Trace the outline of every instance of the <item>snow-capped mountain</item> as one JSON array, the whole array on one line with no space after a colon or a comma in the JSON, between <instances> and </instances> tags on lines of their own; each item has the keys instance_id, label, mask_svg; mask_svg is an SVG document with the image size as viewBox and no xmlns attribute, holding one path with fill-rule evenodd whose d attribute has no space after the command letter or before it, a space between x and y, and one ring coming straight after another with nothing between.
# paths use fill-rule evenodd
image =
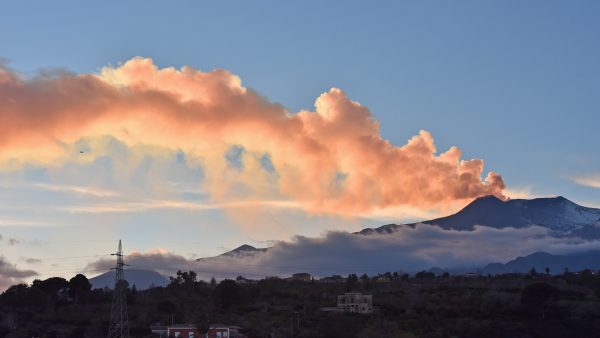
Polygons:
<instances>
[{"instance_id":1,"label":"snow-capped mountain","mask_svg":"<svg viewBox=\"0 0 600 338\"><path fill-rule=\"evenodd\" d=\"M269 248L257 248L247 244L244 244L230 251L228 251L218 256L201 258L197 259L197 261L207 260L212 259L224 257L243 258L250 257L267 251Z\"/></svg>"},{"instance_id":2,"label":"snow-capped mountain","mask_svg":"<svg viewBox=\"0 0 600 338\"><path fill-rule=\"evenodd\" d=\"M543 226L555 231L557 235L579 235L600 236L600 229L595 225L600 224L600 209L584 207L570 201L562 196L550 198L518 199L503 201L494 196L484 196L476 199L457 213L449 216L421 222L425 224L436 225L449 230L472 230L476 224L497 228L511 227L520 228L532 225ZM403 225L389 224L375 229L364 229L359 233L366 235L376 233L390 233ZM413 228L416 224L407 224Z\"/></svg>"}]
</instances>

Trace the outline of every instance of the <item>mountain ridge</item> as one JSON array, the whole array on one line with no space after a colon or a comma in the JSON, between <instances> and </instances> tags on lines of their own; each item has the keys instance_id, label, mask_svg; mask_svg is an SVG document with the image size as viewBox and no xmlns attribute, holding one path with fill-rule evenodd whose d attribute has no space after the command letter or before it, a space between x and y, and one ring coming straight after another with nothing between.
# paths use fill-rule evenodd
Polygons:
<instances>
[{"instance_id":1,"label":"mountain ridge","mask_svg":"<svg viewBox=\"0 0 600 338\"><path fill-rule=\"evenodd\" d=\"M245 258L253 256L262 253L266 252L269 248L257 248L251 245L247 244L243 244L236 248L216 256L206 257L196 259L196 261L201 261L212 260L225 257L240 258Z\"/></svg>"},{"instance_id":2,"label":"mountain ridge","mask_svg":"<svg viewBox=\"0 0 600 338\"><path fill-rule=\"evenodd\" d=\"M124 271L125 278L131 287L135 285L137 289L142 290L147 289L153 286L166 286L169 282L168 278L152 270L128 269ZM115 271L111 270L96 276L89 279L93 289L103 288L107 287L113 289L115 281Z\"/></svg>"},{"instance_id":3,"label":"mountain ridge","mask_svg":"<svg viewBox=\"0 0 600 338\"><path fill-rule=\"evenodd\" d=\"M503 228L510 227L521 228L532 225L542 226L563 234L571 232L582 235L588 234L600 238L600 232L590 228L600 221L600 209L581 206L561 196L530 199L514 199L503 201L494 196L484 196L476 199L454 214L422 222L406 224L389 224L376 228L366 228L357 233L365 235L391 233L403 226L415 227L419 224L435 225L447 230L473 230L476 224L496 228ZM580 229L588 227L584 231Z\"/></svg>"},{"instance_id":4,"label":"mountain ridge","mask_svg":"<svg viewBox=\"0 0 600 338\"><path fill-rule=\"evenodd\" d=\"M566 270L573 272L577 272L586 269L595 269L600 268L600 250L591 250L581 252L562 255L551 254L542 251L538 251L526 256L520 256L512 260L505 263L492 263L488 264L481 269L482 274L524 273L528 272L534 269L539 273L544 273L547 267L550 274L558 274L562 273Z\"/></svg>"}]
</instances>

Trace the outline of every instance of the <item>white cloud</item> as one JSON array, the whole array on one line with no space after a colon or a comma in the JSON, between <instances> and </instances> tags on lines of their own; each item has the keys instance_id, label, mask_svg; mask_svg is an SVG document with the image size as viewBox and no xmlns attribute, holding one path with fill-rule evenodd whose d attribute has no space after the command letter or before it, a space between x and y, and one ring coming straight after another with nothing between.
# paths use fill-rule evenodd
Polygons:
<instances>
[{"instance_id":1,"label":"white cloud","mask_svg":"<svg viewBox=\"0 0 600 338\"><path fill-rule=\"evenodd\" d=\"M35 220L31 220L15 218L2 218L0 221L0 226L7 227L37 227L54 226L54 224L47 222ZM5 210L11 208L0 208Z\"/></svg>"},{"instance_id":2,"label":"white cloud","mask_svg":"<svg viewBox=\"0 0 600 338\"><path fill-rule=\"evenodd\" d=\"M571 179L574 182L580 185L596 188L600 189L600 172L598 173L593 173L580 175L576 176L572 176Z\"/></svg>"},{"instance_id":3,"label":"white cloud","mask_svg":"<svg viewBox=\"0 0 600 338\"><path fill-rule=\"evenodd\" d=\"M509 187L505 189L505 193L509 198L514 199L530 199L535 197L532 192L532 187L530 186L518 186L516 187Z\"/></svg>"},{"instance_id":4,"label":"white cloud","mask_svg":"<svg viewBox=\"0 0 600 338\"><path fill-rule=\"evenodd\" d=\"M172 209L195 210L220 210L244 208L266 207L275 208L298 209L300 208L295 202L268 200L267 201L259 200L233 201L225 203L214 203L198 201L170 200L153 200L151 199L138 202L129 201L125 202L102 203L83 205L75 205L60 207L58 209L71 212L80 213L107 213L130 212L136 212L155 209Z\"/></svg>"},{"instance_id":5,"label":"white cloud","mask_svg":"<svg viewBox=\"0 0 600 338\"><path fill-rule=\"evenodd\" d=\"M64 192L80 194L89 195L100 197L105 197L118 196L119 192L111 191L95 187L83 186L76 186L62 185L43 183L37 183L32 185L33 187L49 191Z\"/></svg>"}]
</instances>

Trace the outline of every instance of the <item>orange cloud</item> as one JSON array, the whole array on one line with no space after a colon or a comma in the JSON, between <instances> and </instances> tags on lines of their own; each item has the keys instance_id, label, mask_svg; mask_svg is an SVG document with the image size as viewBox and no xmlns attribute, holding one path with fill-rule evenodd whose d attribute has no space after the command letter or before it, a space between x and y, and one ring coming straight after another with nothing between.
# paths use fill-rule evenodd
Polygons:
<instances>
[{"instance_id":1,"label":"orange cloud","mask_svg":"<svg viewBox=\"0 0 600 338\"><path fill-rule=\"evenodd\" d=\"M216 201L275 198L292 201L301 205L308 211L357 215L370 210L400 206L428 208L491 194L502 197L505 186L499 173L489 172L483 181L483 160L461 160L461 151L454 146L438 156L432 135L426 131L421 131L403 146L397 147L381 137L378 123L367 108L349 99L342 90L334 88L323 94L316 100L314 112L304 111L293 114L242 85L238 77L224 70L204 72L188 67L158 69L150 59L135 58L116 68L104 68L99 75L60 74L25 80L10 70L0 68L0 168L17 168L24 163L54 165L66 160L68 145L83 137L110 135L129 145L149 144L170 149L181 150L201 164L205 173L204 187ZM243 146L240 169L232 171L224 155L233 146ZM273 170L266 170L260 160L266 155L270 160Z\"/></svg>"}]
</instances>

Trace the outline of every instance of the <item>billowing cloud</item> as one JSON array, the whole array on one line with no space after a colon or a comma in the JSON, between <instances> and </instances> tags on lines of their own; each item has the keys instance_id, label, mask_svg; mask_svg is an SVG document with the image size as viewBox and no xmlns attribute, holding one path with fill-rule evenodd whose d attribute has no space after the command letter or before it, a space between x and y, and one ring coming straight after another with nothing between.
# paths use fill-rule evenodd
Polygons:
<instances>
[{"instance_id":1,"label":"billowing cloud","mask_svg":"<svg viewBox=\"0 0 600 338\"><path fill-rule=\"evenodd\" d=\"M542 251L554 254L564 254L600 249L600 240L583 240L579 238L553 237L547 228L536 226L524 228L508 228L498 229L477 225L473 231L444 230L436 226L420 224L416 228L402 227L396 232L389 234L364 236L343 232L330 232L321 237L309 237L299 236L290 241L280 241L264 253L240 256L220 256L199 261L189 260L182 256L162 251L156 251L145 254L136 253L126 257L126 262L138 269L146 269L155 270L165 275L172 275L178 270L195 270L203 279L234 277L240 275L257 278L274 275L287 276L297 272L308 272L317 276L325 276L335 274L363 273L374 274L390 271L414 272L435 267L447 269L474 269L492 262L506 262L520 256L525 256L538 251ZM109 260L101 260L88 265L91 270L104 269L114 266L114 262Z\"/></svg>"},{"instance_id":2,"label":"billowing cloud","mask_svg":"<svg viewBox=\"0 0 600 338\"><path fill-rule=\"evenodd\" d=\"M576 183L580 185L596 188L600 189L600 173L592 173L590 174L586 174L572 177L571 179Z\"/></svg>"},{"instance_id":3,"label":"billowing cloud","mask_svg":"<svg viewBox=\"0 0 600 338\"><path fill-rule=\"evenodd\" d=\"M125 262L131 269L140 269L153 270L167 276L173 276L177 270L190 270L193 262L180 255L171 253L163 249L158 249L144 253L136 252L129 254L124 257ZM102 273L109 270L115 266L115 260L111 258L102 258L87 265L84 271L88 271Z\"/></svg>"},{"instance_id":4,"label":"billowing cloud","mask_svg":"<svg viewBox=\"0 0 600 338\"><path fill-rule=\"evenodd\" d=\"M504 182L499 174L490 171L482 180L484 162L479 159L461 160L461 152L456 146L438 155L431 133L422 130L402 146L396 146L381 137L378 123L366 107L349 99L342 90L334 88L317 98L314 111L292 113L243 86L238 77L224 70L204 72L188 67L158 69L150 59L135 58L120 66L104 68L99 75L61 73L26 79L5 68L0 68L0 169L9 170L31 163L47 166L58 165L77 153L79 162L90 163L105 152L101 144L93 144L94 137L110 135L130 147L148 147L181 151L187 160L201 166L204 174L203 188L215 202L259 199L292 201L308 211L357 215L375 209L402 206L424 209L491 194L503 197ZM72 192L91 193L79 187L68 187ZM82 137L92 141L81 144Z\"/></svg>"},{"instance_id":5,"label":"billowing cloud","mask_svg":"<svg viewBox=\"0 0 600 338\"><path fill-rule=\"evenodd\" d=\"M10 286L23 281L23 279L31 277L38 275L38 273L32 270L24 270L18 269L15 265L8 262L4 257L0 256L0 291L4 290ZM1 73L0 78L1 80Z\"/></svg>"}]
</instances>

